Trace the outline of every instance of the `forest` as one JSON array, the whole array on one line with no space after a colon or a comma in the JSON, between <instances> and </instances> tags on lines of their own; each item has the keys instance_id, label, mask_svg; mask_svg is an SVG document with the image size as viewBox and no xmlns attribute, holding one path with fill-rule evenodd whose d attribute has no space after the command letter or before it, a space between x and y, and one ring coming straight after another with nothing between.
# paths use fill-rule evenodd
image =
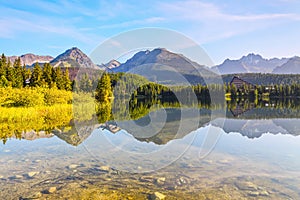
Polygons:
<instances>
[{"instance_id":1,"label":"forest","mask_svg":"<svg viewBox=\"0 0 300 200\"><path fill-rule=\"evenodd\" d=\"M300 90L299 75L288 76L284 75L254 74L238 75L247 80L256 80L269 77L269 84L244 85L239 87L229 83L233 75L223 76L226 80L223 85L217 84L206 85L197 83L185 86L164 85L152 82L141 76L135 74L119 73L109 73L98 70L81 70L80 74L73 75L79 69L54 67L48 63L43 64L36 63L31 69L21 65L21 61L17 58L13 64L2 54L0 61L0 129L3 134L0 137L5 142L7 138L14 136L20 138L23 130L43 130L50 131L60 126L67 127L71 121L93 121L95 116L100 124L110 120L127 120L138 119L150 112L162 108L177 108L184 107L188 108L223 109L234 110L238 107L246 110L256 108L264 108L267 104L277 109L280 116L285 114L287 107L297 116L299 105Z\"/></svg>"},{"instance_id":2,"label":"forest","mask_svg":"<svg viewBox=\"0 0 300 200\"><path fill-rule=\"evenodd\" d=\"M68 68L61 69L60 67L54 67L47 62L42 66L37 62L33 68L27 68L24 64L22 67L20 58L16 59L13 64L2 54L0 61L0 106L9 107L28 106L26 107L41 105L68 104L72 103L72 93L88 93L99 102L106 102L113 97L140 98L176 99L182 97L182 101L188 101L195 98L203 101L210 102L210 94L221 99L224 97L228 100L233 99L256 99L258 100L272 98L295 98L300 96L300 90L299 75L249 74L241 74L240 77L250 80L254 83L260 82L269 83L269 85L261 85L257 84L253 86L245 85L239 88L228 82L234 75L223 75L224 85L210 84L212 85L199 84L195 84L188 87L184 86L167 86L151 82L139 75L122 73L109 73L98 70L92 73L88 72L84 73L77 77L71 77Z\"/></svg>"},{"instance_id":3,"label":"forest","mask_svg":"<svg viewBox=\"0 0 300 200\"><path fill-rule=\"evenodd\" d=\"M46 63L42 68L37 62L32 69L27 68L24 64L22 67L20 58L16 59L14 63L10 63L3 53L0 59L0 105L7 107L16 107L23 106L28 107L33 106L61 104L67 104L72 102L72 82L69 77L68 69L62 70L59 67L55 68L48 63Z\"/></svg>"}]
</instances>

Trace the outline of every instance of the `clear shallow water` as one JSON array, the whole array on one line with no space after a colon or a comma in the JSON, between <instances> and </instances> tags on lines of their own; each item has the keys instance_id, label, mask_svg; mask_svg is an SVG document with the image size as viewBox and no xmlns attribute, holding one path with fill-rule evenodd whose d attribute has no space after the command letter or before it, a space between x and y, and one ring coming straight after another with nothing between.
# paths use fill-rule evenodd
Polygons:
<instances>
[{"instance_id":1,"label":"clear shallow water","mask_svg":"<svg viewBox=\"0 0 300 200\"><path fill-rule=\"evenodd\" d=\"M119 131L114 134L107 130L98 129L93 131L84 141L77 146L72 145L57 136L32 140L25 140L9 139L6 144L0 146L0 196L5 199L24 199L29 198L52 199L62 198L73 199L96 198L117 199L147 199L152 198L155 192L159 192L169 199L270 199L300 199L300 137L296 136L298 119L274 118L276 119L219 118L211 120L204 120L200 127L185 134L173 134L174 130L178 130L178 118L169 116L169 120L164 127L163 134L159 133L149 138L135 138L136 135L124 130ZM77 135L70 135L73 139Z\"/></svg>"}]
</instances>

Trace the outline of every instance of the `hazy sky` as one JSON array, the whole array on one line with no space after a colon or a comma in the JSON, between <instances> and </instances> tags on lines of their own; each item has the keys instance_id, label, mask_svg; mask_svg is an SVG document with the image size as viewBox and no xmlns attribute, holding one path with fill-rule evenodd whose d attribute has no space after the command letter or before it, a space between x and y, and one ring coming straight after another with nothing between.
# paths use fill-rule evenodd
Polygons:
<instances>
[{"instance_id":1,"label":"hazy sky","mask_svg":"<svg viewBox=\"0 0 300 200\"><path fill-rule=\"evenodd\" d=\"M211 0L165 1L161 0L147 1L107 1L103 0L97 1L88 0L84 1L75 0L21 1L12 0L8 1L0 0L0 22L1 26L0 35L0 52L9 55L21 55L29 52L37 54L56 56L71 47L76 46L88 54L102 42L108 38L125 31L146 27L157 27L170 29L180 32L198 43L208 54L217 65L227 58L234 59L251 52L258 53L267 58L276 57L286 57L300 55L300 0L292 0Z\"/></svg>"}]
</instances>

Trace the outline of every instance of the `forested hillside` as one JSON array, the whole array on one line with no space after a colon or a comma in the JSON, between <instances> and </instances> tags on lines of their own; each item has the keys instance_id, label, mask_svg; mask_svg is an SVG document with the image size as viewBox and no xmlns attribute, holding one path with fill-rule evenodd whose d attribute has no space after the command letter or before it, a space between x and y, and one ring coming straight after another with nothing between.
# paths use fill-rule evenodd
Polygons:
<instances>
[{"instance_id":1,"label":"forested hillside","mask_svg":"<svg viewBox=\"0 0 300 200\"><path fill-rule=\"evenodd\" d=\"M299 84L300 82L300 74L271 74L253 73L244 73L240 74L234 74L222 75L222 79L223 79L225 83L229 83L235 75L242 79L246 81L255 85L276 85L274 84L281 85L279 84L285 85L289 85L293 83L295 83Z\"/></svg>"}]
</instances>

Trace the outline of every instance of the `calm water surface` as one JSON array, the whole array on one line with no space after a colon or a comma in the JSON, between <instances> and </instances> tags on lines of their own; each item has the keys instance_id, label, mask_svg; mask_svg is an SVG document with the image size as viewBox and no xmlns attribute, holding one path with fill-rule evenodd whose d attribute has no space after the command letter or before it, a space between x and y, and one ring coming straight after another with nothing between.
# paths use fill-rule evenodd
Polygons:
<instances>
[{"instance_id":1,"label":"calm water surface","mask_svg":"<svg viewBox=\"0 0 300 200\"><path fill-rule=\"evenodd\" d=\"M199 114L190 109L181 110L173 108L169 109L152 111L148 115L134 121L115 122L120 129L114 133L103 127L96 125L81 125L66 131L54 131L50 134L44 135L42 131L38 137L34 132L23 134L22 140L12 138L0 146L0 199L153 199L157 196L162 195L169 199L300 199L300 193L300 121L294 111L285 111L285 115L273 108L263 108L237 113L227 111L226 117L211 117L208 109L201 109ZM160 123L164 119L167 123Z\"/></svg>"}]
</instances>

